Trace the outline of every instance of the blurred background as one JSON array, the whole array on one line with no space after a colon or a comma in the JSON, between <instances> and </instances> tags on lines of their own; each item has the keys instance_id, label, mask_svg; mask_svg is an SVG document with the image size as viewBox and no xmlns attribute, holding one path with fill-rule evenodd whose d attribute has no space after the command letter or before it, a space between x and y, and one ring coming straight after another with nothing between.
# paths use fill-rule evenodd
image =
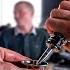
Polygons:
<instances>
[{"instance_id":1,"label":"blurred background","mask_svg":"<svg viewBox=\"0 0 70 70\"><path fill-rule=\"evenodd\" d=\"M33 24L34 26L38 27L39 25L42 25L45 22L45 19L49 16L49 13L50 13L51 9L58 7L58 6L61 0L25 0L25 1L28 1L33 4L34 7L35 8L35 14L34 14ZM16 22L14 21L14 18L13 18L13 9L14 9L14 5L17 2L22 0L0 0L0 26L2 26L2 25L11 24L11 26L15 26L16 25ZM23 0L22 1L23 1Z\"/></svg>"},{"instance_id":2,"label":"blurred background","mask_svg":"<svg viewBox=\"0 0 70 70\"><path fill-rule=\"evenodd\" d=\"M12 26L15 26L16 24L13 17L13 9L14 9L14 5L16 2L21 1L21 0L0 0L0 25L6 25L7 23L11 23ZM24 0L24 1L27 1L33 4L34 7L35 8L35 14L34 14L33 24L34 24L34 26L38 27L40 22L42 21L40 19L41 19L41 0ZM23 1L23 0L22 0Z\"/></svg>"}]
</instances>

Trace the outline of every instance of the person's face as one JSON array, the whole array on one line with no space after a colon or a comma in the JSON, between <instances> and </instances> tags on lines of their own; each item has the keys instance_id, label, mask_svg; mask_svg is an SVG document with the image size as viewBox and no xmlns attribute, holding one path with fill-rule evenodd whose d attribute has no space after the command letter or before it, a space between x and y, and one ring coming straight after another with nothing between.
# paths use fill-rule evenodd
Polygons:
<instances>
[{"instance_id":1,"label":"person's face","mask_svg":"<svg viewBox=\"0 0 70 70\"><path fill-rule=\"evenodd\" d=\"M32 22L32 20L33 16L31 11L27 6L26 4L21 4L15 8L14 13L14 17L16 21L19 26L26 26L31 24L29 23L28 25L28 22Z\"/></svg>"}]
</instances>

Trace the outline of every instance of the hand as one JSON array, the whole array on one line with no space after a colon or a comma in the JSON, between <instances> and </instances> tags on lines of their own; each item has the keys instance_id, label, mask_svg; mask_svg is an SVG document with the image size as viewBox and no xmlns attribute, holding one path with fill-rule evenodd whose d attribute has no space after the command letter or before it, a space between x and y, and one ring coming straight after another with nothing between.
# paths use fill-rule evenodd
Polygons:
<instances>
[{"instance_id":1,"label":"hand","mask_svg":"<svg viewBox=\"0 0 70 70\"><path fill-rule=\"evenodd\" d=\"M0 70L27 70L28 69L20 68L12 64L12 63L9 62L17 62L17 61L22 61L22 60L31 60L29 58L26 57L21 55L22 55L13 51L10 50L5 48L0 47ZM8 61L8 62L7 62ZM28 70L29 70L29 69Z\"/></svg>"},{"instance_id":2,"label":"hand","mask_svg":"<svg viewBox=\"0 0 70 70\"><path fill-rule=\"evenodd\" d=\"M65 37L66 39L70 39L70 1L62 1L60 4L58 9L53 9L50 14L50 17L46 20L45 27L48 31L50 33L54 32L58 32L62 33Z\"/></svg>"},{"instance_id":3,"label":"hand","mask_svg":"<svg viewBox=\"0 0 70 70\"><path fill-rule=\"evenodd\" d=\"M70 40L70 0L68 1L62 1L60 4L58 9L53 9L50 14L50 17L46 20L44 28L47 29L48 33L58 32L62 33L67 40ZM70 52L70 44L66 44L64 47L64 49L65 49Z\"/></svg>"},{"instance_id":4,"label":"hand","mask_svg":"<svg viewBox=\"0 0 70 70\"><path fill-rule=\"evenodd\" d=\"M31 59L20 54L10 50L5 48L0 47L0 61L6 61L13 62L26 60L30 60Z\"/></svg>"}]
</instances>

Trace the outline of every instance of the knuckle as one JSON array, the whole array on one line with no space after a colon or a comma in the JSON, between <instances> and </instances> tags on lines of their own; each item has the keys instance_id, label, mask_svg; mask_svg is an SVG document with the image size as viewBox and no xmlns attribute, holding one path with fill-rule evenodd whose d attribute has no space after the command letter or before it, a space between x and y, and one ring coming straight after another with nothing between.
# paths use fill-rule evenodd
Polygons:
<instances>
[{"instance_id":1,"label":"knuckle","mask_svg":"<svg viewBox=\"0 0 70 70\"><path fill-rule=\"evenodd\" d=\"M53 9L50 14L51 18L52 17L57 14L58 10L59 9Z\"/></svg>"}]
</instances>

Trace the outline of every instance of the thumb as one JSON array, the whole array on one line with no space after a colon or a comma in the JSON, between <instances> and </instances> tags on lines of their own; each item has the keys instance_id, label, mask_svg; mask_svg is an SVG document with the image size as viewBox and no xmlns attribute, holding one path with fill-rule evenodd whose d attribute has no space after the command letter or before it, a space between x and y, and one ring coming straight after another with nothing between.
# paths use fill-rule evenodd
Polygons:
<instances>
[{"instance_id":1,"label":"thumb","mask_svg":"<svg viewBox=\"0 0 70 70\"><path fill-rule=\"evenodd\" d=\"M0 50L3 52L0 52L0 56L3 56L1 58L3 59L1 60L13 62L26 60L30 60L30 58L24 56L18 53L5 48L1 48L0 46Z\"/></svg>"}]
</instances>

